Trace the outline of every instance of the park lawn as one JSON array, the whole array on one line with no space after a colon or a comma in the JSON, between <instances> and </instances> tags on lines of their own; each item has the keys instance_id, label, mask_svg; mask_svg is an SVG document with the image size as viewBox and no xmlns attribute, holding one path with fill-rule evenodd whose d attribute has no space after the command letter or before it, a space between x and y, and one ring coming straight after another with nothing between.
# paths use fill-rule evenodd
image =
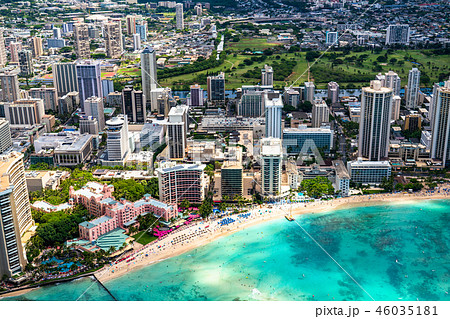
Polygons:
<instances>
[{"instance_id":1,"label":"park lawn","mask_svg":"<svg viewBox=\"0 0 450 319\"><path fill-rule=\"evenodd\" d=\"M266 38L244 38L237 42L229 42L225 44L225 50L230 49L234 51L242 51L248 48L254 51L263 51L266 49L277 46L280 44L272 43L268 43Z\"/></svg>"},{"instance_id":2,"label":"park lawn","mask_svg":"<svg viewBox=\"0 0 450 319\"><path fill-rule=\"evenodd\" d=\"M141 74L141 70L138 68L120 68L117 73L119 75L129 76L131 77L136 76L140 76Z\"/></svg>"},{"instance_id":3,"label":"park lawn","mask_svg":"<svg viewBox=\"0 0 450 319\"><path fill-rule=\"evenodd\" d=\"M139 232L133 236L132 237L136 239L136 243L137 242L140 244L145 245L157 239L157 237L151 235L144 231L140 231L142 232Z\"/></svg>"}]
</instances>

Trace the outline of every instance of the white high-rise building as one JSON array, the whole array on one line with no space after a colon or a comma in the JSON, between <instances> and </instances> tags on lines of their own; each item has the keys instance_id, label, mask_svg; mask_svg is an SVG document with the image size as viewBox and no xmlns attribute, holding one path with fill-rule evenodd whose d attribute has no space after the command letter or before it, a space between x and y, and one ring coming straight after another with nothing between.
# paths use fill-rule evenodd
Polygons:
<instances>
[{"instance_id":1,"label":"white high-rise building","mask_svg":"<svg viewBox=\"0 0 450 319\"><path fill-rule=\"evenodd\" d=\"M394 121L398 120L400 117L401 98L400 96L396 95L393 96L392 109L392 115L391 120Z\"/></svg>"},{"instance_id":2,"label":"white high-rise building","mask_svg":"<svg viewBox=\"0 0 450 319\"><path fill-rule=\"evenodd\" d=\"M134 50L135 52L140 50L141 45L141 41L140 34L137 33L133 35L133 44Z\"/></svg>"},{"instance_id":3,"label":"white high-rise building","mask_svg":"<svg viewBox=\"0 0 450 319\"><path fill-rule=\"evenodd\" d=\"M76 53L77 57L80 59L86 59L90 58L90 41L88 31L88 25L85 23L75 23L73 26L73 31Z\"/></svg>"},{"instance_id":4,"label":"white high-rise building","mask_svg":"<svg viewBox=\"0 0 450 319\"><path fill-rule=\"evenodd\" d=\"M389 73L385 73L385 82L384 86L392 89L393 90L393 94L398 96L400 95L401 83L401 79L398 75L398 74L392 71L387 72Z\"/></svg>"},{"instance_id":5,"label":"white high-rise building","mask_svg":"<svg viewBox=\"0 0 450 319\"><path fill-rule=\"evenodd\" d=\"M6 73L4 74L0 74L0 86L2 90L1 89L0 96L0 101L5 102L13 102L19 99L20 93L19 85L18 80L18 74Z\"/></svg>"},{"instance_id":6,"label":"white high-rise building","mask_svg":"<svg viewBox=\"0 0 450 319\"><path fill-rule=\"evenodd\" d=\"M129 153L130 147L129 149L128 128L128 120L126 115L122 115L111 119L106 122L107 142L107 149L108 161L123 161Z\"/></svg>"},{"instance_id":7,"label":"white high-rise building","mask_svg":"<svg viewBox=\"0 0 450 319\"><path fill-rule=\"evenodd\" d=\"M10 125L25 126L30 127L41 123L42 118L45 114L44 103L42 99L32 99L30 98L25 100L18 100L12 103L5 104L5 118L9 121Z\"/></svg>"},{"instance_id":8,"label":"white high-rise building","mask_svg":"<svg viewBox=\"0 0 450 319\"><path fill-rule=\"evenodd\" d=\"M313 101L312 114L312 127L317 128L321 127L323 123L329 123L329 116L330 114L329 109L325 101L321 100L322 99L317 99Z\"/></svg>"},{"instance_id":9,"label":"white high-rise building","mask_svg":"<svg viewBox=\"0 0 450 319\"><path fill-rule=\"evenodd\" d=\"M185 157L185 151L187 144L188 115L187 115L189 107L185 105L177 105L176 107L172 107L168 115L167 132L167 144L169 148L169 158L174 159L181 159Z\"/></svg>"},{"instance_id":10,"label":"white high-rise building","mask_svg":"<svg viewBox=\"0 0 450 319\"><path fill-rule=\"evenodd\" d=\"M282 151L282 144L281 139L269 137L261 139L261 185L262 195L265 197L272 197L280 195L281 191L281 185Z\"/></svg>"},{"instance_id":11,"label":"white high-rise building","mask_svg":"<svg viewBox=\"0 0 450 319\"><path fill-rule=\"evenodd\" d=\"M409 44L410 36L410 27L407 25L391 25L387 28L386 41L385 45L396 44Z\"/></svg>"},{"instance_id":12,"label":"white high-rise building","mask_svg":"<svg viewBox=\"0 0 450 319\"><path fill-rule=\"evenodd\" d=\"M104 107L103 103L103 99L98 97L90 97L85 100L84 105L84 112L86 116L91 117L97 119L98 131L101 132L105 127Z\"/></svg>"},{"instance_id":13,"label":"white high-rise building","mask_svg":"<svg viewBox=\"0 0 450 319\"><path fill-rule=\"evenodd\" d=\"M38 99L42 99L44 103L44 109L47 110L51 110L55 112L58 112L58 99L57 90L54 88L46 87L45 85L39 88L31 88L29 92L31 98Z\"/></svg>"},{"instance_id":14,"label":"white high-rise building","mask_svg":"<svg viewBox=\"0 0 450 319\"><path fill-rule=\"evenodd\" d=\"M184 23L183 8L183 4L181 3L177 3L175 9L176 7L176 27L179 31L180 30L184 29Z\"/></svg>"},{"instance_id":15,"label":"white high-rise building","mask_svg":"<svg viewBox=\"0 0 450 319\"><path fill-rule=\"evenodd\" d=\"M339 44L338 43L338 38L339 40L338 32L327 31L326 34L326 45L330 46Z\"/></svg>"},{"instance_id":16,"label":"white high-rise building","mask_svg":"<svg viewBox=\"0 0 450 319\"><path fill-rule=\"evenodd\" d=\"M11 132L9 123L6 119L0 118L0 153L2 153L9 149L12 145Z\"/></svg>"},{"instance_id":17,"label":"white high-rise building","mask_svg":"<svg viewBox=\"0 0 450 319\"><path fill-rule=\"evenodd\" d=\"M7 61L7 56L6 52L5 43L3 35L3 31L4 30L0 29L0 67L4 67L6 65Z\"/></svg>"},{"instance_id":18,"label":"white high-rise building","mask_svg":"<svg viewBox=\"0 0 450 319\"><path fill-rule=\"evenodd\" d=\"M32 37L31 40L31 45L33 56L34 57L36 58L42 56L43 54L43 41L41 37Z\"/></svg>"},{"instance_id":19,"label":"white high-rise building","mask_svg":"<svg viewBox=\"0 0 450 319\"><path fill-rule=\"evenodd\" d=\"M26 254L21 239L25 232L31 228L34 224L32 217L25 176L23 161L23 154L16 152L12 152L1 156L0 165L0 276L6 275L8 278L24 270L27 263Z\"/></svg>"},{"instance_id":20,"label":"white high-rise building","mask_svg":"<svg viewBox=\"0 0 450 319\"><path fill-rule=\"evenodd\" d=\"M359 134L359 145L358 150L360 156L372 161L379 161L388 156L390 127L390 123L392 111L392 97L393 99L392 89L388 88L382 86L380 81L375 80L371 82L370 87L366 87L362 89L361 111Z\"/></svg>"},{"instance_id":21,"label":"white high-rise building","mask_svg":"<svg viewBox=\"0 0 450 319\"><path fill-rule=\"evenodd\" d=\"M273 68L270 66L266 64L262 70L261 71L262 75L261 84L263 86L273 86Z\"/></svg>"},{"instance_id":22,"label":"white high-rise building","mask_svg":"<svg viewBox=\"0 0 450 319\"><path fill-rule=\"evenodd\" d=\"M439 94L438 91L440 87L440 84L438 83L434 83L433 88L430 105L429 108L429 113L428 118L430 119L430 123L433 123L434 119L434 113L436 108L436 104L438 99Z\"/></svg>"},{"instance_id":23,"label":"white high-rise building","mask_svg":"<svg viewBox=\"0 0 450 319\"><path fill-rule=\"evenodd\" d=\"M444 87L439 87L436 91L436 98L435 107L432 124L432 138L431 157L442 161L442 166L449 166L450 162L450 80L444 82Z\"/></svg>"},{"instance_id":24,"label":"white high-rise building","mask_svg":"<svg viewBox=\"0 0 450 319\"><path fill-rule=\"evenodd\" d=\"M266 93L264 102L265 108L265 117L266 121L265 122L266 128L265 137L271 137L281 139L282 135L282 112L283 104L282 99L280 94L277 98L270 99Z\"/></svg>"},{"instance_id":25,"label":"white high-rise building","mask_svg":"<svg viewBox=\"0 0 450 319\"><path fill-rule=\"evenodd\" d=\"M154 49L147 46L140 54L141 59L140 64L141 62L142 89L144 95L146 96L147 106L155 106L151 107L151 111L157 111L153 108L156 107L156 101L153 101L151 91L157 88L157 72L156 53Z\"/></svg>"},{"instance_id":26,"label":"white high-rise building","mask_svg":"<svg viewBox=\"0 0 450 319\"><path fill-rule=\"evenodd\" d=\"M314 82L305 82L304 85L305 85L304 98L305 101L308 101L312 103L315 99L315 87Z\"/></svg>"},{"instance_id":27,"label":"white high-rise building","mask_svg":"<svg viewBox=\"0 0 450 319\"><path fill-rule=\"evenodd\" d=\"M70 92L77 92L78 88L76 62L69 62L67 63L56 63L52 65L53 79L54 86L57 90L58 96L62 97L63 96Z\"/></svg>"},{"instance_id":28,"label":"white high-rise building","mask_svg":"<svg viewBox=\"0 0 450 319\"><path fill-rule=\"evenodd\" d=\"M409 72L407 89L406 92L406 107L409 108L416 108L418 105L418 97L420 85L420 74L421 72L416 68L412 68Z\"/></svg>"}]
</instances>

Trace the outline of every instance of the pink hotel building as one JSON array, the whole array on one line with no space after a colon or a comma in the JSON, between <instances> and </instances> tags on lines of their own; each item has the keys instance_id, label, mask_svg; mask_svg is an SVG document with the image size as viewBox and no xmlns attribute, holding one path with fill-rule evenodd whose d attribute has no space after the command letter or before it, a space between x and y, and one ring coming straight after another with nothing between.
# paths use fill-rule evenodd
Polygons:
<instances>
[{"instance_id":1,"label":"pink hotel building","mask_svg":"<svg viewBox=\"0 0 450 319\"><path fill-rule=\"evenodd\" d=\"M114 188L112 185L106 185L95 182L88 182L84 187L76 191L71 186L69 191L70 201L71 204L78 203L86 207L90 213L97 217L97 218L88 222L84 222L79 224L80 237L87 240L91 241L95 240L102 235L118 227L124 228L125 224L131 221L143 213L151 213L158 217L162 217L166 222L177 216L177 212L176 205L168 205L152 198L147 194L140 200L133 202L123 199L116 201L112 195Z\"/></svg>"}]
</instances>

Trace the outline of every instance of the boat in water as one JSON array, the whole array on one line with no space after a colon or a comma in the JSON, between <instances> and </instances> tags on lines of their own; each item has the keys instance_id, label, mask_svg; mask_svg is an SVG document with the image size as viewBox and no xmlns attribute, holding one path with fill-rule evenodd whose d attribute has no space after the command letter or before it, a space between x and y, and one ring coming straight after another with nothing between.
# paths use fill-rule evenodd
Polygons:
<instances>
[{"instance_id":1,"label":"boat in water","mask_svg":"<svg viewBox=\"0 0 450 319\"><path fill-rule=\"evenodd\" d=\"M294 221L295 220L293 216L291 215L285 215L285 218L289 221Z\"/></svg>"}]
</instances>

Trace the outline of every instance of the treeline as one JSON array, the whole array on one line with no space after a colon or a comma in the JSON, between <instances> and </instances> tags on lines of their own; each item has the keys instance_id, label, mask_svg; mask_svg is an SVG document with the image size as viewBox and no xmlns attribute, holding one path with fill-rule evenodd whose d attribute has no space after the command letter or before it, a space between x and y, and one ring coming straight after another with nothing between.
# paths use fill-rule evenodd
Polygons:
<instances>
[{"instance_id":1,"label":"treeline","mask_svg":"<svg viewBox=\"0 0 450 319\"><path fill-rule=\"evenodd\" d=\"M214 68L220 66L224 62L225 58L225 54L223 53L220 54L219 60L216 60L217 56L217 52L213 50L213 52L209 58L205 60L205 59L200 58L192 64L181 67L170 68L166 68L162 70L158 70L157 75L159 79L162 79L181 75L188 74Z\"/></svg>"},{"instance_id":2,"label":"treeline","mask_svg":"<svg viewBox=\"0 0 450 319\"><path fill-rule=\"evenodd\" d=\"M343 83L344 82L361 82L365 83L373 80L373 74L360 74L348 73L342 70L332 69L328 67L321 65L315 65L311 66L311 72L314 76L315 83L326 83L330 81L334 81Z\"/></svg>"}]
</instances>

